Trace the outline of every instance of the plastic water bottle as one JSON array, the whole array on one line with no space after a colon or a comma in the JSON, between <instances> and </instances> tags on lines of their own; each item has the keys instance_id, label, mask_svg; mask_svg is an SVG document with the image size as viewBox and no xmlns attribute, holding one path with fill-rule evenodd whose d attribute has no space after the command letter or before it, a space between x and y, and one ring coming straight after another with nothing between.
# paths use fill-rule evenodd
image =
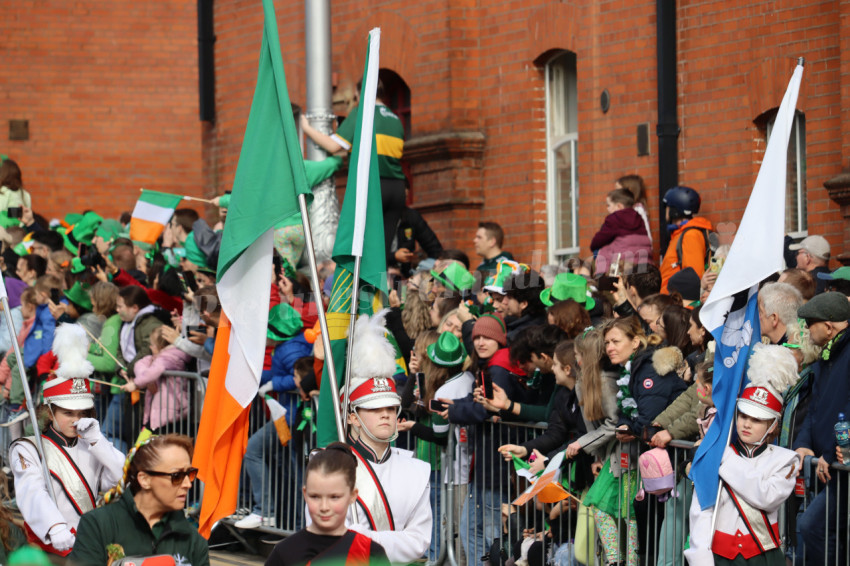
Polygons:
<instances>
[{"instance_id":1,"label":"plastic water bottle","mask_svg":"<svg viewBox=\"0 0 850 566\"><path fill-rule=\"evenodd\" d=\"M850 422L847 421L844 413L838 413L838 421L835 425L834 428L836 443L840 448L842 456L842 464L846 465L850 464Z\"/></svg>"}]
</instances>

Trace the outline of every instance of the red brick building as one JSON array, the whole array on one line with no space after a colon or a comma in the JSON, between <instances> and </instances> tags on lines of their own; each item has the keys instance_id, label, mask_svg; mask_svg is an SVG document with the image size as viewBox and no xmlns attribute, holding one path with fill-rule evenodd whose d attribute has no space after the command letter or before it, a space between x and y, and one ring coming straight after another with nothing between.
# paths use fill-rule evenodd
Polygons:
<instances>
[{"instance_id":1,"label":"red brick building","mask_svg":"<svg viewBox=\"0 0 850 566\"><path fill-rule=\"evenodd\" d=\"M331 5L336 112L344 116L362 70L368 29L382 27L381 65L409 124L405 149L413 184L412 206L422 210L445 244L471 251L471 238L479 218L499 221L507 231L506 249L535 266L563 253L588 252L587 245L605 215L604 196L619 175L637 172L647 181L655 242L659 241L659 189L657 3L649 0L546 2L541 0L421 2L332 0ZM39 207L48 216L95 205L110 215L131 208L139 186L189 194L219 194L231 187L253 92L262 32L260 0L214 0L215 122L198 121L197 3L188 0L37 2L21 0L6 5L1 25L10 41L0 43L0 56L6 69L0 117L3 121L29 119L29 140L8 142L0 151L18 159ZM701 213L716 222L738 222L758 170L772 118L799 56L806 57L798 120L788 192L788 232L826 235L836 255L845 252L850 226L839 204L850 203L850 183L842 173L850 155L850 39L850 5L837 2L794 0L736 1L676 2L674 26L678 181L696 188L704 198ZM302 108L305 102L304 1L275 0L291 100Z\"/></svg>"},{"instance_id":2,"label":"red brick building","mask_svg":"<svg viewBox=\"0 0 850 566\"><path fill-rule=\"evenodd\" d=\"M201 126L198 116L197 19L195 2L184 0L158 0L154 2L83 0L17 0L4 2L0 22L0 62L4 79L0 83L0 123L4 136L0 151L19 163L25 187L32 193L34 209L49 219L92 208L110 217L132 209L141 188L198 196L202 193Z\"/></svg>"},{"instance_id":3,"label":"red brick building","mask_svg":"<svg viewBox=\"0 0 850 566\"><path fill-rule=\"evenodd\" d=\"M400 2L402 1L331 1L336 112L343 114L362 70L368 29L382 27L381 68L395 73L409 89L409 128L405 151L412 175L414 207L421 209L446 244L469 250L478 219L496 219L507 231L506 248L522 259L539 265L552 255L586 249L605 214L604 196L619 175L638 172L647 181L654 236L658 242L658 115L656 2L646 0L581 2L507 1ZM772 117L800 55L807 61L798 107L799 113L788 191L788 232L822 234L832 242L834 256L846 251L847 223L823 184L840 174L850 151L850 105L846 99L850 62L845 54L849 7L839 3L786 1L736 3L716 0L675 6L679 183L695 187L704 198L701 213L716 222L738 222L759 167ZM217 121L204 138L206 190L224 191L232 179L255 77L262 14L256 1L218 0L215 4ZM276 1L287 80L293 104L305 104L303 2ZM637 131L642 124L648 134L648 150L639 155ZM610 106L604 111L600 100L606 90Z\"/></svg>"}]
</instances>

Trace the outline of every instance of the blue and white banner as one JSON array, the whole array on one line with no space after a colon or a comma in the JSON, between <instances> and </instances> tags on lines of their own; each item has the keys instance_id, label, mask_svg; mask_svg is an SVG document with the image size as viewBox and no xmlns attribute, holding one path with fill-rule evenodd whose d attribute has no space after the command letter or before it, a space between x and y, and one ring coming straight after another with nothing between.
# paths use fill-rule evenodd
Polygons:
<instances>
[{"instance_id":1,"label":"blue and white banner","mask_svg":"<svg viewBox=\"0 0 850 566\"><path fill-rule=\"evenodd\" d=\"M719 486L719 465L729 437L736 400L745 382L744 376L751 347L761 340L757 301L759 282L783 269L783 247L785 228L785 199L787 152L804 67L799 63L793 74L780 106L758 175L744 214L726 260L713 288L700 313L701 323L716 339L712 397L718 413L697 451L691 473L702 510L714 506Z\"/></svg>"}]
</instances>

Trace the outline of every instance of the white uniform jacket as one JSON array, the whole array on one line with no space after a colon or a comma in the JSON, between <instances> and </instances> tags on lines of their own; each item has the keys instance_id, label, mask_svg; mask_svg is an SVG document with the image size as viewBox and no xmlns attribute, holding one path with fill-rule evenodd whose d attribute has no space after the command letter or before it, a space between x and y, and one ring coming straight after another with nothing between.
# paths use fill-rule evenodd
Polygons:
<instances>
[{"instance_id":1,"label":"white uniform jacket","mask_svg":"<svg viewBox=\"0 0 850 566\"><path fill-rule=\"evenodd\" d=\"M798 468L798 455L793 451L773 445L762 445L751 458L739 453L731 447L726 447L719 470L720 478L730 487L736 498L752 507L765 513L770 527L776 535L777 511L794 490ZM716 535L711 532L713 507L702 510L695 490L690 511L690 548L683 553L691 566L711 566L715 565L714 552L720 554L736 552L748 559L759 552L757 545L733 500L722 486L715 525ZM763 527L763 531L768 532L763 521L753 521Z\"/></svg>"},{"instance_id":2,"label":"white uniform jacket","mask_svg":"<svg viewBox=\"0 0 850 566\"><path fill-rule=\"evenodd\" d=\"M52 501L45 483L41 462L34 444L24 439L19 439L12 444L9 457L15 481L16 500L24 520L33 532L46 544L51 544L47 534L50 527L58 523L67 523L70 530L77 528L80 518L80 513L67 495L61 482L52 476L51 480L57 503ZM87 481L89 490L96 500L98 494L111 488L119 482L122 476L125 456L106 439L101 437L94 446L79 438L73 446L63 446ZM80 485L68 487L80 491Z\"/></svg>"}]
</instances>

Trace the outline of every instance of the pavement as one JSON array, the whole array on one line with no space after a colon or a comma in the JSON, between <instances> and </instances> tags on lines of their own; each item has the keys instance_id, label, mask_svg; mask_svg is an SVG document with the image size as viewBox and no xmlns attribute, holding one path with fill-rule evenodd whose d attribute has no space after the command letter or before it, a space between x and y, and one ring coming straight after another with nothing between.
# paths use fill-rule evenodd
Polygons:
<instances>
[{"instance_id":1,"label":"pavement","mask_svg":"<svg viewBox=\"0 0 850 566\"><path fill-rule=\"evenodd\" d=\"M226 566L249 565L263 565L266 559L261 556L229 551L220 551L210 550L210 562L211 566Z\"/></svg>"}]
</instances>

